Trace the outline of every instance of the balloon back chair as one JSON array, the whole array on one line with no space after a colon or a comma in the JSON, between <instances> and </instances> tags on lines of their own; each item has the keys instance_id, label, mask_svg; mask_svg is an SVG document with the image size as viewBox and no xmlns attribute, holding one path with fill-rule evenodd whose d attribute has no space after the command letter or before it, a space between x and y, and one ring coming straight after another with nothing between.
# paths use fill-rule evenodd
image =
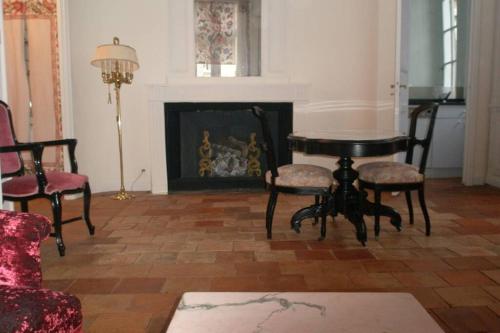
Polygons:
<instances>
[{"instance_id":1,"label":"balloon back chair","mask_svg":"<svg viewBox=\"0 0 500 333\"><path fill-rule=\"evenodd\" d=\"M332 174L331 170L319 166L306 164L290 164L277 166L271 132L266 114L261 108L254 106L252 109L253 114L257 117L261 124L264 141L262 147L266 155L267 165L267 171L265 175L266 184L270 192L266 213L266 227L268 240L272 238L272 229L273 217L279 192L286 193L304 195L315 195L317 205L322 198L322 207L326 207L326 204L337 184ZM325 208L321 213L321 222L320 239L324 239L326 232L326 216L328 212ZM299 227L292 223L292 227L296 232L300 231ZM315 218L315 224L318 219Z\"/></svg>"},{"instance_id":2,"label":"balloon back chair","mask_svg":"<svg viewBox=\"0 0 500 333\"><path fill-rule=\"evenodd\" d=\"M409 132L410 141L408 150L406 156L405 163L388 161L374 162L363 164L358 167L359 177L358 175L359 186L362 191L365 188L374 190L375 210L375 235L378 236L380 231L380 226L379 221L380 217L378 210L381 204L381 191L396 192L401 191L405 193L410 219L410 224L414 223L413 209L411 195L411 191L418 190L418 196L423 215L425 222L425 231L427 236L430 236L431 228L430 218L426 206L424 192L425 171L437 113L439 107L439 103L423 104L415 109L411 112L411 118ZM421 139L417 138L417 122L422 116L428 114L429 121L425 136ZM413 165L414 149L418 144L422 147L422 153L418 167Z\"/></svg>"},{"instance_id":3,"label":"balloon back chair","mask_svg":"<svg viewBox=\"0 0 500 333\"><path fill-rule=\"evenodd\" d=\"M95 228L91 223L89 214L91 197L91 192L87 176L78 174L77 163L75 156L76 139L66 139L50 141L23 143L17 142L12 123L11 111L7 104L0 100L0 147L1 177L9 179L2 181L3 200L20 202L22 212L28 212L28 201L39 198L45 198L51 201L53 216L53 225L54 232L50 234L55 238L60 257L65 255L65 247L62 235L62 225L82 219L85 221L90 235L94 234ZM45 171L42 164L42 155L45 147L58 146L62 145L68 148L71 172ZM83 193L83 216L76 217L63 221L61 201L64 194ZM34 168L34 175L26 174L23 160L21 155L24 151L32 153Z\"/></svg>"}]
</instances>

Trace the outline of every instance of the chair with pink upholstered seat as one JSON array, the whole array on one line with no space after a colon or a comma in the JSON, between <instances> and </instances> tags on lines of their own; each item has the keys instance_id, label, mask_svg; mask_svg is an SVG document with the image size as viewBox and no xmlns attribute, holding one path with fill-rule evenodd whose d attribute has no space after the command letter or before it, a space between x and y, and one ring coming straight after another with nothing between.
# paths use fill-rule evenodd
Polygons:
<instances>
[{"instance_id":1,"label":"chair with pink upholstered seat","mask_svg":"<svg viewBox=\"0 0 500 333\"><path fill-rule=\"evenodd\" d=\"M434 127L439 106L438 102L422 105L412 110L409 132L410 143L406 156L405 163L390 161L379 161L362 164L358 168L359 175L358 182L360 190L369 189L374 190L375 206L375 223L374 227L375 235L378 236L380 231L380 222L381 192L388 192L401 191L405 192L410 221L410 225L414 223L413 209L411 195L411 191L417 191L420 204L425 222L425 233L428 237L431 232L431 224L429 215L426 207L424 191L425 175L425 171L431 143ZM419 118L423 118L424 116L428 116L429 120L425 133L425 137L421 139L417 138L417 123ZM419 165L418 167L412 164L415 150L415 146L422 146L422 152Z\"/></svg>"},{"instance_id":2,"label":"chair with pink upholstered seat","mask_svg":"<svg viewBox=\"0 0 500 333\"><path fill-rule=\"evenodd\" d=\"M11 112L7 104L0 100L0 155L2 178L10 178L2 183L3 200L20 202L22 211L28 211L28 201L37 198L46 198L50 200L52 205L54 234L60 256L65 256L65 247L62 236L62 225L71 222L82 219L86 222L90 234L93 235L95 229L90 220L90 208L91 192L87 176L78 174L75 155L76 139L67 139L41 142L23 143L17 142L12 124ZM45 147L57 146L63 145L68 147L71 172L45 171L42 165L42 155ZM62 221L62 213L61 200L63 195L83 192L83 216ZM34 165L34 175L26 175L21 154L24 150L31 153Z\"/></svg>"},{"instance_id":3,"label":"chair with pink upholstered seat","mask_svg":"<svg viewBox=\"0 0 500 333\"><path fill-rule=\"evenodd\" d=\"M40 264L40 243L50 235L50 222L46 217L35 214L0 210L0 332L13 332L17 333L32 332L54 332L77 333L82 331L82 314L80 300L76 297L66 293L42 288L42 274Z\"/></svg>"}]
</instances>

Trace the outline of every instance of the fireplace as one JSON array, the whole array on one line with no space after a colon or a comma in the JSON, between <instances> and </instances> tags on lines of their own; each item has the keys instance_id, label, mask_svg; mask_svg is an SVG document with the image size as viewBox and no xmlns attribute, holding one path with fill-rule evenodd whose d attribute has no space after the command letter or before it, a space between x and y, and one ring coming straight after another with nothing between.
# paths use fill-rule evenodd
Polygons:
<instances>
[{"instance_id":1,"label":"fireplace","mask_svg":"<svg viewBox=\"0 0 500 333\"><path fill-rule=\"evenodd\" d=\"M292 130L292 121L293 103L227 103L216 102L212 103L164 103L168 188L168 192L196 190L235 189L264 188L263 176L267 169L264 154L261 150L262 136L260 125L258 121L249 110L254 104L265 110L269 120L276 152L278 165L291 163L291 153L288 147L287 136Z\"/></svg>"}]
</instances>

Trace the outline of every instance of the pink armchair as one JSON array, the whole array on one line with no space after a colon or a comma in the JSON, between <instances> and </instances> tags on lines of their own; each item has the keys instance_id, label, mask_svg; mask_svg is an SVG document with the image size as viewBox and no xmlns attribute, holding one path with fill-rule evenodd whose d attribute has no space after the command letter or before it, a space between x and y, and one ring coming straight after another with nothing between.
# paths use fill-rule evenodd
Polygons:
<instances>
[{"instance_id":1,"label":"pink armchair","mask_svg":"<svg viewBox=\"0 0 500 333\"><path fill-rule=\"evenodd\" d=\"M65 256L65 247L62 235L62 225L84 219L90 235L94 234L95 228L90 219L90 211L91 191L87 176L79 174L75 153L77 139L67 139L39 142L19 143L15 136L10 108L4 102L0 100L0 158L2 169L1 178L10 178L1 183L4 200L20 202L22 212L28 212L28 202L33 199L44 198L50 200L52 206L54 231L51 235L55 237L60 256ZM42 157L45 147L67 146L71 168L71 172L45 171L42 164ZM62 199L65 194L83 193L83 215L62 221ZM30 152L33 158L34 170L34 175L25 174L25 170L21 152Z\"/></svg>"},{"instance_id":2,"label":"pink armchair","mask_svg":"<svg viewBox=\"0 0 500 333\"><path fill-rule=\"evenodd\" d=\"M42 288L41 284L42 280L40 262L40 243L50 235L50 224L48 218L36 214L13 212L0 210L0 332L59 332L70 333L82 331L82 316L80 300L74 296L64 293Z\"/></svg>"}]
</instances>

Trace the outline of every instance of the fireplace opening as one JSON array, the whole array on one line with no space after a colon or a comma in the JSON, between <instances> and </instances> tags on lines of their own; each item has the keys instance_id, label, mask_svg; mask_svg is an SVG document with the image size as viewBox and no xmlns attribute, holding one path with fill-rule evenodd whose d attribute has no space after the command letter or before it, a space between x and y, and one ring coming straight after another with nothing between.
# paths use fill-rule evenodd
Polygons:
<instances>
[{"instance_id":1,"label":"fireplace opening","mask_svg":"<svg viewBox=\"0 0 500 333\"><path fill-rule=\"evenodd\" d=\"M167 164L168 188L169 192L203 190L264 188L263 176L267 168L264 153L261 149L262 137L260 125L258 121L249 110L254 105L260 106L267 114L273 138L278 165L291 163L292 154L288 148L287 137L292 130L292 121L293 103L165 103L166 148Z\"/></svg>"}]
</instances>

